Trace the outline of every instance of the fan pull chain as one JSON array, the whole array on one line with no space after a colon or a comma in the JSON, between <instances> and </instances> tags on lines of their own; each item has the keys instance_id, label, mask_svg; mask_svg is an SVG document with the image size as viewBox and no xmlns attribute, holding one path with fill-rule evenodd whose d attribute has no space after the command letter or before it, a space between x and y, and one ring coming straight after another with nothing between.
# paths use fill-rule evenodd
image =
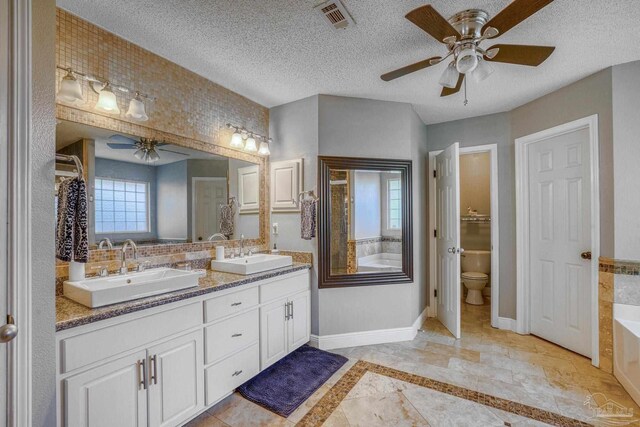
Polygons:
<instances>
[{"instance_id":1,"label":"fan pull chain","mask_svg":"<svg viewBox=\"0 0 640 427\"><path fill-rule=\"evenodd\" d=\"M465 95L464 106L467 106L468 102L467 95L467 80L465 77L464 82L464 91Z\"/></svg>"}]
</instances>

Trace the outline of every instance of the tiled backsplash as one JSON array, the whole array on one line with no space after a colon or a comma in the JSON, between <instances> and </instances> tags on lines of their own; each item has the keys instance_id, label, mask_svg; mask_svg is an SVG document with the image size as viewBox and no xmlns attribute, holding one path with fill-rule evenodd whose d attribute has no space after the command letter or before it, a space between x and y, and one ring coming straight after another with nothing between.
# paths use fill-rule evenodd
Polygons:
<instances>
[{"instance_id":1,"label":"tiled backsplash","mask_svg":"<svg viewBox=\"0 0 640 427\"><path fill-rule=\"evenodd\" d=\"M613 372L613 303L636 305L640 305L640 261L625 261L601 257L599 261L599 294L598 298L599 312L599 333L600 367L607 372Z\"/></svg>"},{"instance_id":2,"label":"tiled backsplash","mask_svg":"<svg viewBox=\"0 0 640 427\"><path fill-rule=\"evenodd\" d=\"M157 98L156 102L146 102L149 120L141 124L125 118L130 96L118 96L120 115L102 115L93 109L98 96L83 82L84 105L57 105L57 118L142 137L160 139L178 145L259 164L261 169L260 184L260 238L245 241L245 246L263 250L268 248L269 233L268 218L268 173L267 160L263 157L232 149L228 145L232 133L224 126L228 122L242 126L261 134L268 134L269 112L267 108L96 26L61 9L57 9L56 62L61 67L71 67L74 71L107 79L116 84L128 86ZM140 246L140 257L150 261L155 265L164 265L186 260L212 258L216 242ZM118 251L106 251L92 250L87 268L89 274L92 267L106 263L111 270L117 269ZM67 277L68 264L57 262L57 277ZM63 70L57 70L57 85L64 74ZM229 248L239 243L231 241L222 243Z\"/></svg>"}]
</instances>

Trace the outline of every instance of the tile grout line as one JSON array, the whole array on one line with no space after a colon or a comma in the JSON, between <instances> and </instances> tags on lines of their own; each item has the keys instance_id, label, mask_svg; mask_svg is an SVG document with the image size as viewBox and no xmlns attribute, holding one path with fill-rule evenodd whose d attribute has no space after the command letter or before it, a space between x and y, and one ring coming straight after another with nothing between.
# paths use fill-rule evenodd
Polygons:
<instances>
[{"instance_id":1,"label":"tile grout line","mask_svg":"<svg viewBox=\"0 0 640 427\"><path fill-rule=\"evenodd\" d=\"M525 417L533 420L547 423L558 426L573 426L584 427L591 426L591 424L549 411L461 387L365 361L359 360L343 376L323 397L319 402L315 404L296 425L301 426L319 426L323 424L341 403L349 392L360 380L367 371L427 388L453 396Z\"/></svg>"}]
</instances>

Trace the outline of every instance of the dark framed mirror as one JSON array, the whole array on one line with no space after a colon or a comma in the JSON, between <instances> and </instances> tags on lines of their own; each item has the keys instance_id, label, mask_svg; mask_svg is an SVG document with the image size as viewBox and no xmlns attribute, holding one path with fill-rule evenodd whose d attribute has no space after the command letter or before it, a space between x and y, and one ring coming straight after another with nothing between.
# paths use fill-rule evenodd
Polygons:
<instances>
[{"instance_id":1,"label":"dark framed mirror","mask_svg":"<svg viewBox=\"0 0 640 427\"><path fill-rule=\"evenodd\" d=\"M319 216L318 220L319 246L319 288L325 288L389 284L413 282L412 229L412 160L399 160L318 156Z\"/></svg>"}]
</instances>

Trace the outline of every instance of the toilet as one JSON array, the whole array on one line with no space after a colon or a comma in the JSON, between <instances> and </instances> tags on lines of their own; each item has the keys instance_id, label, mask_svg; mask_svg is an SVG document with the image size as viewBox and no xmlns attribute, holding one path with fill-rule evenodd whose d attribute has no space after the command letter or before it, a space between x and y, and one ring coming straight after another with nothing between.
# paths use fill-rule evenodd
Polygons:
<instances>
[{"instance_id":1,"label":"toilet","mask_svg":"<svg viewBox=\"0 0 640 427\"><path fill-rule=\"evenodd\" d=\"M466 250L461 256L461 281L468 291L465 302L472 305L484 305L484 300L482 292L488 283L491 265L491 252L487 250Z\"/></svg>"}]
</instances>

